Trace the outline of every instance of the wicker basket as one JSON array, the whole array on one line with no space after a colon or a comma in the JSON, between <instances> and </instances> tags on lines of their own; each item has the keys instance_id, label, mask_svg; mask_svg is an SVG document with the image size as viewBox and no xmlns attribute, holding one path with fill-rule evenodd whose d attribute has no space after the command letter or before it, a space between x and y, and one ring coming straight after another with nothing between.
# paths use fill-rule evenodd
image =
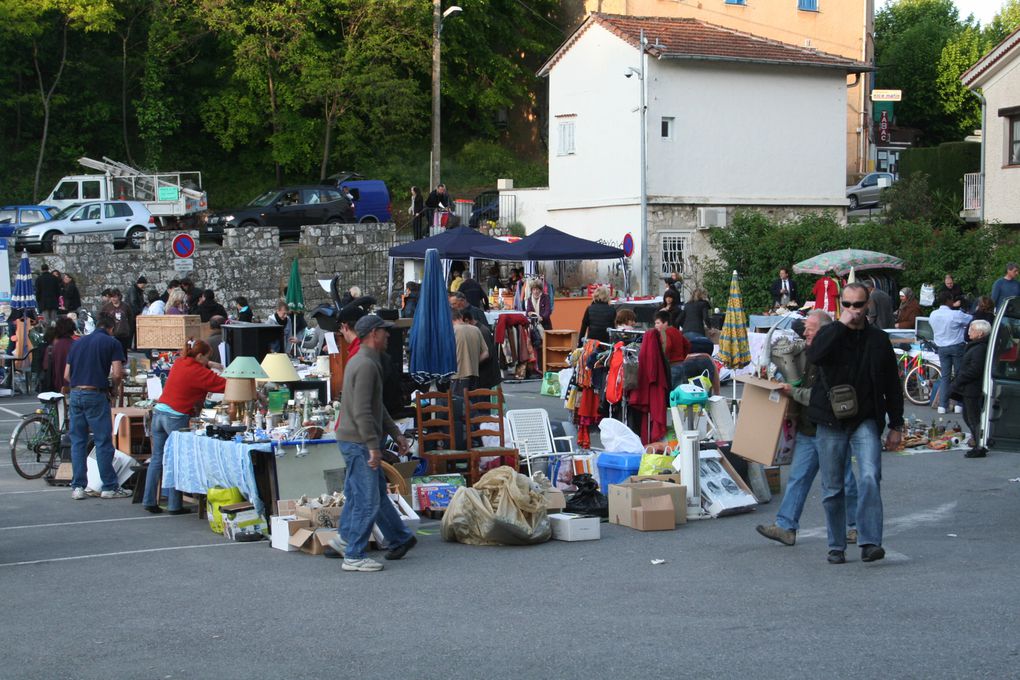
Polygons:
<instances>
[{"instance_id":1,"label":"wicker basket","mask_svg":"<svg viewBox=\"0 0 1020 680\"><path fill-rule=\"evenodd\" d=\"M136 317L137 340L136 344L138 349L155 349L170 350L183 348L188 339L201 339L203 325L198 315L144 315Z\"/></svg>"}]
</instances>

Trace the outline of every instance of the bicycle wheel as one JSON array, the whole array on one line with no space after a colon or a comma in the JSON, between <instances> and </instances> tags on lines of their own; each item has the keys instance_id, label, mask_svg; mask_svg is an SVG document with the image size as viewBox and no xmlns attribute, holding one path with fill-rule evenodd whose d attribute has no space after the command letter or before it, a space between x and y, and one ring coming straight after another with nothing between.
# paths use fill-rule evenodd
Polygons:
<instances>
[{"instance_id":1,"label":"bicycle wheel","mask_svg":"<svg viewBox=\"0 0 1020 680\"><path fill-rule=\"evenodd\" d=\"M942 376L939 367L932 364L926 364L920 366L916 366L909 371L903 381L903 386L905 394L910 401L917 405L928 405L935 389Z\"/></svg>"},{"instance_id":2,"label":"bicycle wheel","mask_svg":"<svg viewBox=\"0 0 1020 680\"><path fill-rule=\"evenodd\" d=\"M10 441L12 463L16 472L25 479L35 479L42 476L53 467L60 447L60 436L47 416L43 414L36 414L23 420L12 433Z\"/></svg>"}]
</instances>

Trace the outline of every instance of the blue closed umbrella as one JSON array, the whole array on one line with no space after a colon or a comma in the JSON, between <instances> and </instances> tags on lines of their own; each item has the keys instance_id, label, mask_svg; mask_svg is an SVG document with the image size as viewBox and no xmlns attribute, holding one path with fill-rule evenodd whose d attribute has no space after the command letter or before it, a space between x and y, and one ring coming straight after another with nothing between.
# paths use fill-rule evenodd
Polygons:
<instances>
[{"instance_id":1,"label":"blue closed umbrella","mask_svg":"<svg viewBox=\"0 0 1020 680\"><path fill-rule=\"evenodd\" d=\"M409 367L411 376L420 383L433 383L445 381L456 373L456 348L447 289L438 250L428 249L425 256L425 270L419 298L410 335L410 358Z\"/></svg>"},{"instance_id":2,"label":"blue closed umbrella","mask_svg":"<svg viewBox=\"0 0 1020 680\"><path fill-rule=\"evenodd\" d=\"M11 305L12 309L30 309L35 310L37 306L34 289L31 267L27 252L23 251L19 264L12 296Z\"/></svg>"}]
</instances>

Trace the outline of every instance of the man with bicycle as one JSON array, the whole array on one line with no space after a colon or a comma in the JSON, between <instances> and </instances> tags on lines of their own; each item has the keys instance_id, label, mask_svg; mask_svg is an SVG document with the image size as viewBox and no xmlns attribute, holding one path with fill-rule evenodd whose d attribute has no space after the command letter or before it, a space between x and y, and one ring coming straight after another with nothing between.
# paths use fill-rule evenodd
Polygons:
<instances>
[{"instance_id":1,"label":"man with bicycle","mask_svg":"<svg viewBox=\"0 0 1020 680\"><path fill-rule=\"evenodd\" d=\"M112 439L111 395L115 393L123 378L124 351L120 342L111 335L117 322L110 314L103 312L98 315L95 331L74 342L68 354L65 370L65 382L70 386L69 415L73 477L71 485L73 500L80 500L86 497L87 478L88 436L90 429L95 443L96 459L102 483L101 499L127 498L132 494L120 486L113 464L114 450Z\"/></svg>"},{"instance_id":2,"label":"man with bicycle","mask_svg":"<svg viewBox=\"0 0 1020 680\"><path fill-rule=\"evenodd\" d=\"M823 491L823 503L828 531L828 561L832 564L845 564L846 536L845 478L846 458L852 455L859 461L857 527L862 562L881 560L886 554L882 546L883 508L880 494L882 430L889 425L885 446L892 450L898 448L902 437L904 404L895 355L887 334L867 323L865 315L869 297L867 287L853 282L843 289L841 303L842 313L837 321L820 329L807 350L808 359L818 367L818 376L811 393L808 416L817 424L816 438Z\"/></svg>"}]
</instances>

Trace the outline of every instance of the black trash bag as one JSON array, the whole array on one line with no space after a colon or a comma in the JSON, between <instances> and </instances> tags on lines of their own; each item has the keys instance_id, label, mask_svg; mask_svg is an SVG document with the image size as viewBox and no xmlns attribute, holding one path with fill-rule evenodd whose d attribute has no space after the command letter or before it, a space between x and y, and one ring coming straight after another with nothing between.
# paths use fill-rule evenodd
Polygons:
<instances>
[{"instance_id":1,"label":"black trash bag","mask_svg":"<svg viewBox=\"0 0 1020 680\"><path fill-rule=\"evenodd\" d=\"M566 502L565 512L579 514L608 518L608 498L598 490L598 484L591 474L584 473L573 476L573 482L578 491Z\"/></svg>"}]
</instances>

